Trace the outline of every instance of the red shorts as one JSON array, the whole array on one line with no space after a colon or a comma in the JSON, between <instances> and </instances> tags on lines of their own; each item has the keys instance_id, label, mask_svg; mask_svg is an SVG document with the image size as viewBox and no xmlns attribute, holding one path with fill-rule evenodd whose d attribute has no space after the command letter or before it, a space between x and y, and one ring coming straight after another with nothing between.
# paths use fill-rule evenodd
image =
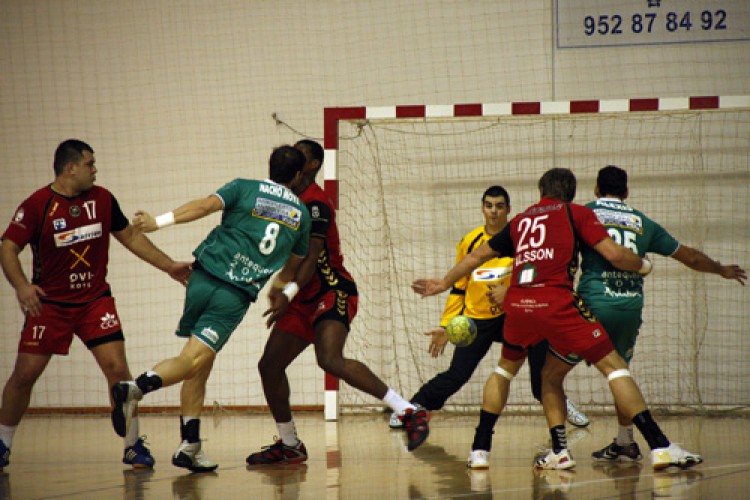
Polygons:
<instances>
[{"instance_id":1,"label":"red shorts","mask_svg":"<svg viewBox=\"0 0 750 500\"><path fill-rule=\"evenodd\" d=\"M583 301L574 291L559 287L547 287L545 288L510 288L503 303L506 316L504 336L509 343L527 347L546 339L557 352L565 357L573 353L595 364L615 348L603 326L599 323Z\"/></svg>"},{"instance_id":2,"label":"red shorts","mask_svg":"<svg viewBox=\"0 0 750 500\"><path fill-rule=\"evenodd\" d=\"M72 307L67 307L43 302L41 315L34 317L27 315L19 343L18 352L28 353L68 355L74 333L90 348L97 343L97 339L109 336L121 330L121 325L113 297L107 296L96 299L88 304Z\"/></svg>"},{"instance_id":3,"label":"red shorts","mask_svg":"<svg viewBox=\"0 0 750 500\"><path fill-rule=\"evenodd\" d=\"M339 290L332 290L310 303L292 302L281 318L274 324L274 329L282 330L310 342L314 342L314 326L318 321L327 320L334 320L343 323L348 329L357 312L358 296L353 296Z\"/></svg>"}]
</instances>

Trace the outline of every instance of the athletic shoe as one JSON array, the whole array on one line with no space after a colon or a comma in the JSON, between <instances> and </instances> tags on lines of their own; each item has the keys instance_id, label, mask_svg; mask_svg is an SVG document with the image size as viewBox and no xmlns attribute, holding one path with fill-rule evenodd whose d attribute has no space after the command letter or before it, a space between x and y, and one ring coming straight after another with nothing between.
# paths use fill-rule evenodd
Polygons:
<instances>
[{"instance_id":1,"label":"athletic shoe","mask_svg":"<svg viewBox=\"0 0 750 500\"><path fill-rule=\"evenodd\" d=\"M590 420L588 416L577 408L573 402L568 398L566 402L567 410L567 421L572 425L578 427L585 427L590 424Z\"/></svg>"},{"instance_id":2,"label":"athletic shoe","mask_svg":"<svg viewBox=\"0 0 750 500\"><path fill-rule=\"evenodd\" d=\"M485 450L477 449L479 450L472 450L469 457L467 461L467 467L470 469L489 469L488 457L489 459L489 452Z\"/></svg>"},{"instance_id":3,"label":"athletic shoe","mask_svg":"<svg viewBox=\"0 0 750 500\"><path fill-rule=\"evenodd\" d=\"M426 439L429 435L428 412L424 407L419 406L414 409L408 408L404 414L403 419L408 441L408 450L412 451L419 447Z\"/></svg>"},{"instance_id":4,"label":"athletic shoe","mask_svg":"<svg viewBox=\"0 0 750 500\"><path fill-rule=\"evenodd\" d=\"M148 448L144 444L145 435L137 440L133 446L128 447L124 449L123 463L127 465L131 465L135 468L153 468L155 461Z\"/></svg>"},{"instance_id":5,"label":"athletic shoe","mask_svg":"<svg viewBox=\"0 0 750 500\"><path fill-rule=\"evenodd\" d=\"M0 472L2 472L5 466L9 465L10 461L9 460L10 450L1 439L0 441Z\"/></svg>"},{"instance_id":6,"label":"athletic shoe","mask_svg":"<svg viewBox=\"0 0 750 500\"><path fill-rule=\"evenodd\" d=\"M401 417L398 413L394 412L390 415L389 422L389 427L392 429L403 429L404 425Z\"/></svg>"},{"instance_id":7,"label":"athletic shoe","mask_svg":"<svg viewBox=\"0 0 750 500\"><path fill-rule=\"evenodd\" d=\"M111 414L111 419L115 432L121 437L125 437L129 429L131 420L137 407L137 403L143 396L142 392L133 381L117 382L112 386L111 392L114 403L114 407Z\"/></svg>"},{"instance_id":8,"label":"athletic shoe","mask_svg":"<svg viewBox=\"0 0 750 500\"><path fill-rule=\"evenodd\" d=\"M246 458L247 465L272 464L298 464L306 461L308 457L304 444L300 441L297 446L289 446L284 444L280 438L274 444L267 446L263 446L260 452L253 453Z\"/></svg>"},{"instance_id":9,"label":"athletic shoe","mask_svg":"<svg viewBox=\"0 0 750 500\"><path fill-rule=\"evenodd\" d=\"M654 470L660 470L665 469L671 466L675 466L683 468L688 468L703 462L702 456L683 449L678 444L672 443L669 447L652 449L651 453L652 465Z\"/></svg>"},{"instance_id":10,"label":"athletic shoe","mask_svg":"<svg viewBox=\"0 0 750 500\"><path fill-rule=\"evenodd\" d=\"M538 454L535 460L535 468L540 469L546 469L563 470L575 467L576 463L570 454L569 449L562 449L559 453L555 453L552 449L547 449Z\"/></svg>"},{"instance_id":11,"label":"athletic shoe","mask_svg":"<svg viewBox=\"0 0 750 500\"><path fill-rule=\"evenodd\" d=\"M201 442L189 443L183 440L171 459L174 466L185 468L195 472L211 472L217 469L218 464L207 459L201 448Z\"/></svg>"},{"instance_id":12,"label":"athletic shoe","mask_svg":"<svg viewBox=\"0 0 750 500\"><path fill-rule=\"evenodd\" d=\"M613 442L602 449L592 453L592 458L596 461L604 462L608 461L617 462L628 462L639 461L643 458L636 441L624 446L619 445L614 439Z\"/></svg>"}]
</instances>

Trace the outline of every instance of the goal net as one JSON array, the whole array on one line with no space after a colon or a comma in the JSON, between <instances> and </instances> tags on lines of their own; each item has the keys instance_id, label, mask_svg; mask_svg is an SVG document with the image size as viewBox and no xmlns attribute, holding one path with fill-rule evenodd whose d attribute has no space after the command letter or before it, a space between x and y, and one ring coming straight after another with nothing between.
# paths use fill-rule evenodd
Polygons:
<instances>
[{"instance_id":1,"label":"goal net","mask_svg":"<svg viewBox=\"0 0 750 500\"><path fill-rule=\"evenodd\" d=\"M339 120L335 140L334 162L339 204L338 221L347 266L360 288L360 308L347 344L347 354L361 360L407 398L434 375L448 367L453 348L449 345L444 356L434 359L426 352L430 340L421 334L437 327L447 295L420 299L409 287L415 278L442 276L454 263L456 244L465 233L482 223L481 195L489 185L500 184L510 192L512 216L538 200L537 181L543 172L554 166L572 168L578 179L577 203L591 202L597 171L610 163L627 169L630 181L630 203L666 228L678 241L701 250L722 262L750 266L750 111L746 104L730 109L620 112L512 114L463 117L452 116L397 118L398 113L367 112L359 119ZM675 411L710 411L750 407L746 380L750 379L750 339L745 330L750 321L749 292L736 282L692 271L671 258L654 257L655 271L646 279L644 320L631 369L650 406ZM612 400L605 381L594 368L580 365L568 377L565 388L571 399L593 408L610 408ZM481 402L484 383L500 358L497 344L483 361L469 383L448 401L446 409L476 409ZM513 382L508 409L538 409L531 393L527 366ZM344 412L373 404L372 398L342 383L339 398Z\"/></svg>"}]
</instances>

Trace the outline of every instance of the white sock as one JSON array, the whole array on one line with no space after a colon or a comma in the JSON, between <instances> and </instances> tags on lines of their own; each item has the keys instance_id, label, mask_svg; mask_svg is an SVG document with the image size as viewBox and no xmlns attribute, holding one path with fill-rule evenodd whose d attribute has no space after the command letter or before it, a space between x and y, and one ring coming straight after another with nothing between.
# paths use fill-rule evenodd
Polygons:
<instances>
[{"instance_id":1,"label":"white sock","mask_svg":"<svg viewBox=\"0 0 750 500\"><path fill-rule=\"evenodd\" d=\"M634 433L633 424L627 426L619 425L618 435L616 439L617 444L621 446L625 446L634 443Z\"/></svg>"},{"instance_id":2,"label":"white sock","mask_svg":"<svg viewBox=\"0 0 750 500\"><path fill-rule=\"evenodd\" d=\"M0 438L8 449L12 448L11 447L14 435L18 425L13 426L9 426L0 424Z\"/></svg>"},{"instance_id":3,"label":"white sock","mask_svg":"<svg viewBox=\"0 0 750 500\"><path fill-rule=\"evenodd\" d=\"M290 422L278 422L276 423L279 434L283 443L288 446L296 447L300 442L297 433L295 424L293 418Z\"/></svg>"},{"instance_id":4,"label":"white sock","mask_svg":"<svg viewBox=\"0 0 750 500\"><path fill-rule=\"evenodd\" d=\"M139 429L139 424L138 415L132 417L130 426L126 435L123 439L124 444L125 448L131 447L136 443L140 436Z\"/></svg>"},{"instance_id":5,"label":"white sock","mask_svg":"<svg viewBox=\"0 0 750 500\"><path fill-rule=\"evenodd\" d=\"M391 407L395 413L399 415L403 415L408 408L415 409L416 407L412 404L404 399L401 395L394 391L389 387L387 392L383 399L383 401Z\"/></svg>"}]
</instances>

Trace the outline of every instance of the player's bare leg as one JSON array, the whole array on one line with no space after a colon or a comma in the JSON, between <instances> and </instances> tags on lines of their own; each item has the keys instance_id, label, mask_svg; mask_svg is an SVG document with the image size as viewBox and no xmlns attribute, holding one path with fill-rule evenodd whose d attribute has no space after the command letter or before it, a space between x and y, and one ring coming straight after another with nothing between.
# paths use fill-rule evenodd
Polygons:
<instances>
[{"instance_id":1,"label":"player's bare leg","mask_svg":"<svg viewBox=\"0 0 750 500\"><path fill-rule=\"evenodd\" d=\"M496 369L489 377L484 386L483 401L480 413L480 422L476 429L471 452L467 462L467 467L474 469L485 469L489 467L488 461L492 443L492 437L495 425L507 402L511 382L525 362L525 358L518 360L510 360L502 356Z\"/></svg>"},{"instance_id":2,"label":"player's bare leg","mask_svg":"<svg viewBox=\"0 0 750 500\"><path fill-rule=\"evenodd\" d=\"M640 391L632 377L625 361L613 350L598 362L594 364L607 378L617 406L622 410L623 414L631 417L634 423L648 443L651 450L652 465L655 470L663 469L673 466L684 468L699 464L703 461L701 456L683 449L678 445L670 442L653 419L647 407Z\"/></svg>"},{"instance_id":3,"label":"player's bare leg","mask_svg":"<svg viewBox=\"0 0 750 500\"><path fill-rule=\"evenodd\" d=\"M14 369L3 390L2 397L2 407L0 407L0 471L10 463L9 457L14 435L18 425L29 405L33 386L44 371L52 355L18 353Z\"/></svg>"},{"instance_id":4,"label":"player's bare leg","mask_svg":"<svg viewBox=\"0 0 750 500\"><path fill-rule=\"evenodd\" d=\"M552 447L537 456L534 466L539 469L569 469L576 465L568 449L565 425L567 414L567 405L563 385L566 374L575 366L564 362L560 359L548 352L545 361L542 371L542 402L552 441Z\"/></svg>"},{"instance_id":5,"label":"player's bare leg","mask_svg":"<svg viewBox=\"0 0 750 500\"><path fill-rule=\"evenodd\" d=\"M418 408L404 399L401 395L390 388L365 365L359 361L343 357L343 351L348 333L347 327L342 322L331 320L324 320L317 323L315 329L315 349L318 365L328 373L346 382L353 387L382 400L392 408L394 412L404 415L404 420L408 441L408 449L412 451L422 444L429 434L427 411L423 408Z\"/></svg>"}]
</instances>

